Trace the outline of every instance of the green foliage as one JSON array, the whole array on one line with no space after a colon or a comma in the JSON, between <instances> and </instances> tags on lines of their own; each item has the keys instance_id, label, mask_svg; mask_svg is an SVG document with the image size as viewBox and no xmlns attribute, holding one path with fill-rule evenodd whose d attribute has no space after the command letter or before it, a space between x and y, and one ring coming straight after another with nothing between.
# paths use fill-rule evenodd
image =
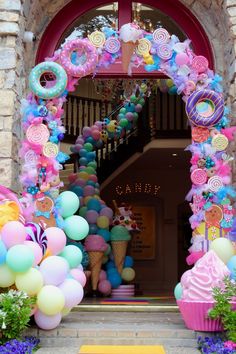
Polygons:
<instances>
[{"instance_id":1,"label":"green foliage","mask_svg":"<svg viewBox=\"0 0 236 354\"><path fill-rule=\"evenodd\" d=\"M231 302L236 300L236 285L235 281L231 281L229 277L224 278L224 284L223 288L217 287L213 289L213 296L216 303L213 309L209 311L209 317L215 319L220 318L224 328L227 332L228 339L236 343L236 311L232 309L232 304Z\"/></svg>"},{"instance_id":2,"label":"green foliage","mask_svg":"<svg viewBox=\"0 0 236 354\"><path fill-rule=\"evenodd\" d=\"M8 292L0 294L0 344L4 343L10 339L17 339L22 334L23 330L27 327L30 317L31 309L36 301L36 297L29 297L24 291L9 290Z\"/></svg>"}]
</instances>

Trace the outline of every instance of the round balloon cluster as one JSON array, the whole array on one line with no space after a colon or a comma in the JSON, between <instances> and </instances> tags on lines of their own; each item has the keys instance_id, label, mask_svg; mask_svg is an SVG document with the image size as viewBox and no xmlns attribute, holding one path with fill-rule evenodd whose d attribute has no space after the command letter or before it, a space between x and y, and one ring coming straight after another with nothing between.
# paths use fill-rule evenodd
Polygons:
<instances>
[{"instance_id":1,"label":"round balloon cluster","mask_svg":"<svg viewBox=\"0 0 236 354\"><path fill-rule=\"evenodd\" d=\"M68 313L75 306L80 303L83 297L83 287L87 281L81 265L82 259L82 253L80 249L74 245L66 245L67 240L66 235L63 230L57 227L50 227L45 230L38 224L33 222L27 222L24 224L18 220L14 221L9 221L7 216L8 210L5 209L6 220L1 229L0 252L0 287L7 288L14 285L18 290L26 292L30 296L37 296L36 307L31 311L38 326L43 329L53 329L60 323L62 316ZM60 202L61 214L66 217L65 222L65 230L69 235L74 237L75 233L68 232L68 220L74 212L78 209L79 203L78 197L73 192L66 192L60 196ZM72 221L77 229L76 237L80 239L86 236L88 231L88 227L87 222L83 219L82 223L76 220ZM69 210L67 207L68 194L71 202ZM87 227L87 232L83 227L83 220Z\"/></svg>"}]
</instances>

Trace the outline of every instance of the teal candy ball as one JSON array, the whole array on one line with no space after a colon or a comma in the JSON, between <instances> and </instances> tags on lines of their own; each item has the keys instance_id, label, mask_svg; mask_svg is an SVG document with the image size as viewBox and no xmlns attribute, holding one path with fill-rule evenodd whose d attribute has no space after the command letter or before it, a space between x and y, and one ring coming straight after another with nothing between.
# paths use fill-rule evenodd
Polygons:
<instances>
[{"instance_id":1,"label":"teal candy ball","mask_svg":"<svg viewBox=\"0 0 236 354\"><path fill-rule=\"evenodd\" d=\"M178 283L175 287L174 291L174 295L176 299L176 300L180 300L182 296L182 287L181 283Z\"/></svg>"}]
</instances>

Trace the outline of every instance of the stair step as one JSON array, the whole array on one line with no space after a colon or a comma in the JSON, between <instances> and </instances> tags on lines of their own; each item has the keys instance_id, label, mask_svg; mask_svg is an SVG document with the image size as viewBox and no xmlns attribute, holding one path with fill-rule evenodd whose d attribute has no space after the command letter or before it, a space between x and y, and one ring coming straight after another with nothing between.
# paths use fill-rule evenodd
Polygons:
<instances>
[{"instance_id":1,"label":"stair step","mask_svg":"<svg viewBox=\"0 0 236 354\"><path fill-rule=\"evenodd\" d=\"M39 349L36 353L37 354L78 354L79 347L71 347L65 346L67 347L53 347L55 348L49 347L44 347ZM186 347L180 346L182 347L177 347L165 346L164 349L166 354L199 354L199 351L195 348Z\"/></svg>"}]
</instances>

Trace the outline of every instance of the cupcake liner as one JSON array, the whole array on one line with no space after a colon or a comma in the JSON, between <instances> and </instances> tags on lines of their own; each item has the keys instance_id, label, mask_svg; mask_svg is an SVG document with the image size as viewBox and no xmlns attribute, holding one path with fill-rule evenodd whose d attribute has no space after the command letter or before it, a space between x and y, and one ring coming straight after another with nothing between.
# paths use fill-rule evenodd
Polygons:
<instances>
[{"instance_id":1,"label":"cupcake liner","mask_svg":"<svg viewBox=\"0 0 236 354\"><path fill-rule=\"evenodd\" d=\"M214 304L213 302L190 302L178 300L177 303L183 319L187 328L197 331L215 332L219 331L223 331L223 327L221 323L220 319L215 320L208 318L207 314L209 310L213 308Z\"/></svg>"}]
</instances>

